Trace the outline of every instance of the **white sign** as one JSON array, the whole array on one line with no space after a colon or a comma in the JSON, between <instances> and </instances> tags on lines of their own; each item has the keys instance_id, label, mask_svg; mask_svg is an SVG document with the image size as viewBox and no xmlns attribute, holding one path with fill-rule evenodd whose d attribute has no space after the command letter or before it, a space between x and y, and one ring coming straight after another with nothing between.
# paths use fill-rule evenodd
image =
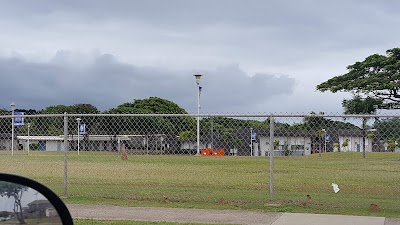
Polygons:
<instances>
[{"instance_id":1,"label":"white sign","mask_svg":"<svg viewBox=\"0 0 400 225\"><path fill-rule=\"evenodd\" d=\"M14 120L14 126L23 126L24 124L24 117L15 117ZM14 115L21 116L25 114L23 112L19 112L15 111L14 114Z\"/></svg>"},{"instance_id":2,"label":"white sign","mask_svg":"<svg viewBox=\"0 0 400 225\"><path fill-rule=\"evenodd\" d=\"M258 135L254 132L252 132L251 136L251 140L254 141L256 140L256 135Z\"/></svg>"},{"instance_id":3,"label":"white sign","mask_svg":"<svg viewBox=\"0 0 400 225\"><path fill-rule=\"evenodd\" d=\"M79 127L79 134L81 135L86 134L86 124L80 124Z\"/></svg>"}]
</instances>

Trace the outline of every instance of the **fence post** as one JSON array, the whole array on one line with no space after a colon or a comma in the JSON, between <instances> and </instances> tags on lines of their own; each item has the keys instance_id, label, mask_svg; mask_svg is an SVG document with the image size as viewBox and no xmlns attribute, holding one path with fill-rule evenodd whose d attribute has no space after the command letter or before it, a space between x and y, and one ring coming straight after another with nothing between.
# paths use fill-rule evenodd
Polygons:
<instances>
[{"instance_id":1,"label":"fence post","mask_svg":"<svg viewBox=\"0 0 400 225\"><path fill-rule=\"evenodd\" d=\"M270 182L269 199L271 201L273 201L274 187L274 148L274 119L271 115L270 120L270 139L269 143L270 159Z\"/></svg>"},{"instance_id":2,"label":"fence post","mask_svg":"<svg viewBox=\"0 0 400 225\"><path fill-rule=\"evenodd\" d=\"M68 195L67 186L68 168L67 163L68 165L68 159L67 155L68 151L68 117L66 111L64 114L64 196L66 196Z\"/></svg>"},{"instance_id":3,"label":"fence post","mask_svg":"<svg viewBox=\"0 0 400 225\"><path fill-rule=\"evenodd\" d=\"M362 156L364 160L366 158L365 145L366 128L367 119L369 118L363 117L362 118Z\"/></svg>"}]
</instances>

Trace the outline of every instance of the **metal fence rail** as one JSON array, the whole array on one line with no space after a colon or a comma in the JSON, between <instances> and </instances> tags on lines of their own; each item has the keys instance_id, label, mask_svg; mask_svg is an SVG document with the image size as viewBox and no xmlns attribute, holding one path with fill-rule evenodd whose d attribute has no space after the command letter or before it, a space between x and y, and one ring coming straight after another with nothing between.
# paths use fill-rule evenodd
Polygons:
<instances>
[{"instance_id":1,"label":"metal fence rail","mask_svg":"<svg viewBox=\"0 0 400 225\"><path fill-rule=\"evenodd\" d=\"M0 137L1 171L30 176L43 182L59 193L76 199L83 198L112 203L113 199L128 199L139 202L150 202L192 204L219 204L243 207L257 207L271 201L277 201L283 204L300 204L306 193L322 196L323 200L328 202L331 182L347 182L346 189L359 198L371 199L379 195L387 202L400 194L399 189L393 188L400 179L394 172L400 172L400 166L392 163L400 158L396 152L400 152L400 116L370 115L329 115L303 114L295 115L259 114L255 115L215 114L190 115L186 114L56 114L52 115L0 115ZM360 185L342 176L344 171L349 171L349 176L362 181ZM380 180L386 184L379 184L380 176L388 176L392 181ZM200 118L199 135L198 140L196 117ZM389 201L389 208L400 211ZM354 158L362 160L352 165ZM334 200L335 204L340 204L340 200ZM385 167L380 173L379 166ZM329 167L330 172L322 170Z\"/></svg>"}]
</instances>

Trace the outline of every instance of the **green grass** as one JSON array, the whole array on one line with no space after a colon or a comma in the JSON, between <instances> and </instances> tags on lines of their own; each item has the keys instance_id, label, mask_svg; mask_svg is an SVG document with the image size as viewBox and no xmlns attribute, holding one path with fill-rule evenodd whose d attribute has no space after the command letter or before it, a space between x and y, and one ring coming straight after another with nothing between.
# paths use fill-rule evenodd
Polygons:
<instances>
[{"instance_id":1,"label":"green grass","mask_svg":"<svg viewBox=\"0 0 400 225\"><path fill-rule=\"evenodd\" d=\"M38 224L55 225L60 225L61 221L60 222L59 218L42 218L38 219L25 219L25 224L28 225ZM19 224L19 221L17 220L9 220L5 221L1 221L0 224L3 225L12 225Z\"/></svg>"},{"instance_id":2,"label":"green grass","mask_svg":"<svg viewBox=\"0 0 400 225\"><path fill-rule=\"evenodd\" d=\"M105 204L127 206L145 206L250 210L288 212L322 213L356 215L367 215L393 217L400 217L400 153L367 153L367 159L362 159L361 153L324 153L321 158L317 155L301 157L275 157L275 181L274 200L269 203L269 157L217 157L128 155L128 161L122 161L120 155L111 153L83 152L78 157L76 152L70 152L68 164L68 197L63 199L68 203L91 204ZM42 182L61 195L63 194L63 152L32 152L28 155L20 155L14 156L0 155L0 171L18 174L30 177ZM372 203L377 204L382 210L377 213L371 212L368 206ZM306 195L312 195L313 202L304 207L302 203L306 200ZM331 183L339 184L340 192L336 194L332 191Z\"/></svg>"}]
</instances>

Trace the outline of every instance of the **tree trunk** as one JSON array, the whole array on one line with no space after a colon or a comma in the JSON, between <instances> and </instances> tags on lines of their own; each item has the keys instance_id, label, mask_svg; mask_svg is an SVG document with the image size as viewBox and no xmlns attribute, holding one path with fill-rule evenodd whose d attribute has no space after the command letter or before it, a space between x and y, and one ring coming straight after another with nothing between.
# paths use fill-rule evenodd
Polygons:
<instances>
[{"instance_id":1,"label":"tree trunk","mask_svg":"<svg viewBox=\"0 0 400 225\"><path fill-rule=\"evenodd\" d=\"M20 225L21 224L26 224L22 211L21 203L19 199L15 199L14 205L14 209L13 210L18 219Z\"/></svg>"}]
</instances>

